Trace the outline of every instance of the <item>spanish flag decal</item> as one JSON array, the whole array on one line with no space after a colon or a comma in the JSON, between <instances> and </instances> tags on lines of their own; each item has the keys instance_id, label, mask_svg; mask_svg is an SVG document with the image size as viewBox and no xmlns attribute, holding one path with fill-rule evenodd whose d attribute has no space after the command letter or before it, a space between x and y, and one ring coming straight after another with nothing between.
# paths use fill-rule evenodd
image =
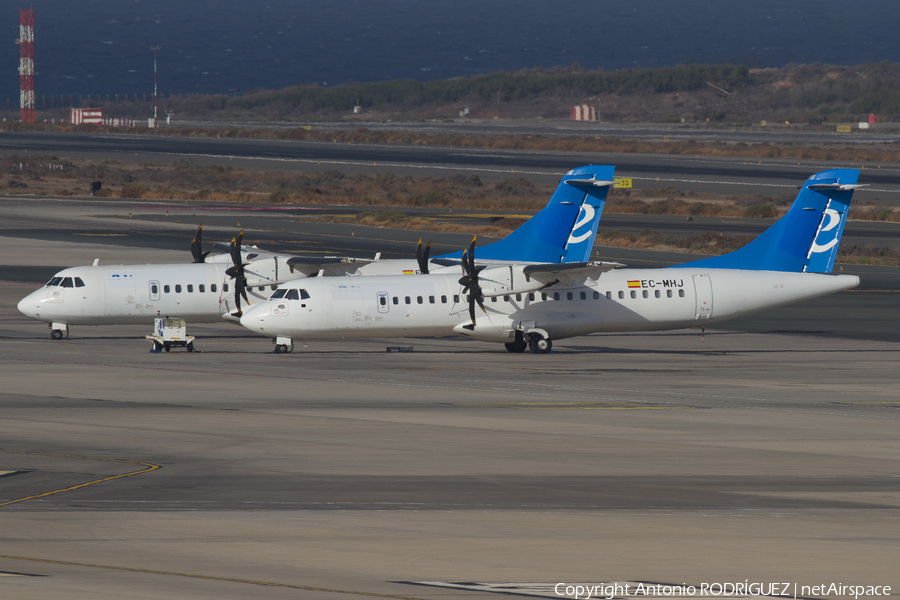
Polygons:
<instances>
[{"instance_id":1,"label":"spanish flag decal","mask_svg":"<svg viewBox=\"0 0 900 600\"><path fill-rule=\"evenodd\" d=\"M627 287L630 288L640 288L641 284L639 280L635 280L631 281L627 281Z\"/></svg>"},{"instance_id":2,"label":"spanish flag decal","mask_svg":"<svg viewBox=\"0 0 900 600\"><path fill-rule=\"evenodd\" d=\"M405 269L402 271L403 275L414 275L415 273L415 271L413 270L409 270Z\"/></svg>"}]
</instances>

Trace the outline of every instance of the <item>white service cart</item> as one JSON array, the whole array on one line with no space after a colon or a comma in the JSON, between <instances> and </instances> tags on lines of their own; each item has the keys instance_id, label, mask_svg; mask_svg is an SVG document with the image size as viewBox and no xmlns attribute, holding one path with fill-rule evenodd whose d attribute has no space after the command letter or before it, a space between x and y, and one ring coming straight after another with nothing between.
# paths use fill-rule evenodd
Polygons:
<instances>
[{"instance_id":1,"label":"white service cart","mask_svg":"<svg viewBox=\"0 0 900 600\"><path fill-rule=\"evenodd\" d=\"M159 318L154 318L154 334L145 336L152 344L151 352L159 353L163 350L169 352L172 347L185 347L188 352L194 352L193 342L194 338L186 335L186 321L183 319Z\"/></svg>"}]
</instances>

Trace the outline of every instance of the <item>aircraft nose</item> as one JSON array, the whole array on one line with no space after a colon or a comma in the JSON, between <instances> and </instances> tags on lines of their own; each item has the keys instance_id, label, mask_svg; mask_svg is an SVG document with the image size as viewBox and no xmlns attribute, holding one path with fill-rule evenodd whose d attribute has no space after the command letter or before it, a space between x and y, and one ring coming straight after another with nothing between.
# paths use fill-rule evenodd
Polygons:
<instances>
[{"instance_id":1,"label":"aircraft nose","mask_svg":"<svg viewBox=\"0 0 900 600\"><path fill-rule=\"evenodd\" d=\"M264 302L244 312L243 313L240 320L241 325L250 330L259 333L265 333L264 326L265 317L268 316L268 302Z\"/></svg>"},{"instance_id":2,"label":"aircraft nose","mask_svg":"<svg viewBox=\"0 0 900 600\"><path fill-rule=\"evenodd\" d=\"M17 308L21 313L29 317L35 317L36 313L36 302L34 298L33 299L34 294L30 294L18 302Z\"/></svg>"}]
</instances>

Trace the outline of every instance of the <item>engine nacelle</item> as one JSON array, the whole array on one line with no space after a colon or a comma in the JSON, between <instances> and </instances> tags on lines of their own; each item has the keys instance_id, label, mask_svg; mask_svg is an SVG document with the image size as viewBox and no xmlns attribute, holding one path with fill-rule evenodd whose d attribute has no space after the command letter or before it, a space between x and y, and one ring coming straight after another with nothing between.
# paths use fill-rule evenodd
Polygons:
<instances>
[{"instance_id":1,"label":"engine nacelle","mask_svg":"<svg viewBox=\"0 0 900 600\"><path fill-rule=\"evenodd\" d=\"M270 257L253 259L248 262L244 269L245 278L248 286L253 287L268 285L277 285L292 280L305 277L304 273L294 271L288 266L287 261L289 257L283 256Z\"/></svg>"},{"instance_id":2,"label":"engine nacelle","mask_svg":"<svg viewBox=\"0 0 900 600\"><path fill-rule=\"evenodd\" d=\"M487 268L480 272L478 279L484 297L492 297L536 291L546 287L545 283L529 278L524 274L522 265L512 265L508 266Z\"/></svg>"}]
</instances>

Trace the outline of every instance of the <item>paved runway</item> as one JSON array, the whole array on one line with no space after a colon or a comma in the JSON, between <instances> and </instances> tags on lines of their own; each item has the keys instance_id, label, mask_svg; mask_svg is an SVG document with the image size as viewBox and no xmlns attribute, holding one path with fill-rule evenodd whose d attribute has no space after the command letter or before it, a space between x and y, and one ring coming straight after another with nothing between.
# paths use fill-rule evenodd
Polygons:
<instances>
[{"instance_id":1,"label":"paved runway","mask_svg":"<svg viewBox=\"0 0 900 600\"><path fill-rule=\"evenodd\" d=\"M0 153L34 153L103 159L118 155L139 162L170 162L190 157L200 164L226 164L259 168L319 171L335 168L351 173L391 171L396 174L477 174L487 181L522 176L548 184L557 184L560 175L573 167L588 164L615 164L617 176L633 178L636 188L673 188L699 191L793 196L798 186L810 175L824 169L852 166L845 162L804 160L727 158L623 153L567 153L403 145L345 144L283 140L194 138L141 135L103 135L0 132ZM871 187L857 191L857 199L895 203L900 202L900 165L854 164L865 167L859 181Z\"/></svg>"}]
</instances>

